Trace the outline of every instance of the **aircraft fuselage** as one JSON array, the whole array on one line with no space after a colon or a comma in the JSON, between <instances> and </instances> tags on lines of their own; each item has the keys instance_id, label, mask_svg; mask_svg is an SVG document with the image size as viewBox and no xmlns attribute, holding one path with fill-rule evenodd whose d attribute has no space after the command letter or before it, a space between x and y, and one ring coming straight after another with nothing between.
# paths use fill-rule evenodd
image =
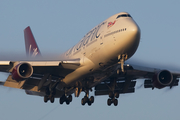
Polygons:
<instances>
[{"instance_id":1,"label":"aircraft fuselage","mask_svg":"<svg viewBox=\"0 0 180 120\"><path fill-rule=\"evenodd\" d=\"M94 73L92 72L94 71L101 70L104 66L109 66L118 62L118 56L120 56L124 55L126 60L128 59L134 54L138 47L140 39L140 30L138 26L129 14L125 12L122 12L112 16L101 23L88 32L80 41L79 43L78 43L62 55L66 58L72 59L79 58L80 58L81 67L66 76L63 80L64 83L68 85L76 81L81 79L88 74Z\"/></svg>"}]
</instances>

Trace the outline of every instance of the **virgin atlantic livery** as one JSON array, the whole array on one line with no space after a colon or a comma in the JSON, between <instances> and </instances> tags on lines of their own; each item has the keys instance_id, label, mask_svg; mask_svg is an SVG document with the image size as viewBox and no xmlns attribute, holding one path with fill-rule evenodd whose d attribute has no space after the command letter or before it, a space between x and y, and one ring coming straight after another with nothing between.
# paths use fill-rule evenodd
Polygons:
<instances>
[{"instance_id":1,"label":"virgin atlantic livery","mask_svg":"<svg viewBox=\"0 0 180 120\"><path fill-rule=\"evenodd\" d=\"M53 103L55 98L59 98L59 103L63 105L64 101L68 106L72 101L72 94L78 98L81 92L85 92L85 96L81 100L82 105L88 104L90 106L94 101L94 95L90 97L88 92L94 90L94 94L95 96L104 95L108 95L107 105L115 104L113 105L118 106L118 99L120 94L131 93L135 92L136 81L141 78L145 79L144 84L144 88L160 88L178 86L180 74L169 70L157 68L152 68L134 65L130 63L126 63L125 61L132 57L138 47L140 40L140 29L129 13L122 12L112 16L101 23L88 32L78 43L58 57L64 60L41 60L37 59L24 61L0 61L0 71L9 73L8 79L4 82L1 82L4 86L16 88L25 90L27 94L40 96L44 97L44 102L49 102ZM24 31L26 54L30 57L36 57L41 58L41 54L29 26Z\"/></svg>"}]
</instances>

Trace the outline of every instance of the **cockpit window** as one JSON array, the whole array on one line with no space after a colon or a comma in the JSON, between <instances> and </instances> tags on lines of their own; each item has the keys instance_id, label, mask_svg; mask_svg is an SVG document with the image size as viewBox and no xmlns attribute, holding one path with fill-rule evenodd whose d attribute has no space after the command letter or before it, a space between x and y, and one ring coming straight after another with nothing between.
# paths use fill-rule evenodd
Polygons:
<instances>
[{"instance_id":1,"label":"cockpit window","mask_svg":"<svg viewBox=\"0 0 180 120\"><path fill-rule=\"evenodd\" d=\"M128 14L121 14L123 15L118 15L116 19L120 18L121 17L132 17Z\"/></svg>"}]
</instances>

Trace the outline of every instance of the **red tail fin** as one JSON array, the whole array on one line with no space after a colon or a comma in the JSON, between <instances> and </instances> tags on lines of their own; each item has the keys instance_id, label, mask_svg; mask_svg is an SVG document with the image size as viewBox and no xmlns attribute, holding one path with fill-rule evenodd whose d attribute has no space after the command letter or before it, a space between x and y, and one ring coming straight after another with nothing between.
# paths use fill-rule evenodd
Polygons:
<instances>
[{"instance_id":1,"label":"red tail fin","mask_svg":"<svg viewBox=\"0 0 180 120\"><path fill-rule=\"evenodd\" d=\"M25 27L24 33L25 43L26 51L26 55L31 57L40 56L41 56L40 51L37 45L31 30L29 26L26 28Z\"/></svg>"}]
</instances>

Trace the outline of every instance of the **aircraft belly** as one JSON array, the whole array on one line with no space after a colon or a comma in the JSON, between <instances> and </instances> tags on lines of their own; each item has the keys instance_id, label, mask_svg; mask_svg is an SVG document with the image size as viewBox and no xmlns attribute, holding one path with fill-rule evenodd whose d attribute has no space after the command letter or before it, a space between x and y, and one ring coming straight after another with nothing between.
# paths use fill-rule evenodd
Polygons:
<instances>
[{"instance_id":1,"label":"aircraft belly","mask_svg":"<svg viewBox=\"0 0 180 120\"><path fill-rule=\"evenodd\" d=\"M63 80L63 84L64 82L66 86L67 84L67 86L77 81L77 80L81 80L83 77L92 72L93 66L94 68L94 64L89 62L87 63L89 64L80 67L73 72L69 74L66 76L65 77Z\"/></svg>"}]
</instances>

